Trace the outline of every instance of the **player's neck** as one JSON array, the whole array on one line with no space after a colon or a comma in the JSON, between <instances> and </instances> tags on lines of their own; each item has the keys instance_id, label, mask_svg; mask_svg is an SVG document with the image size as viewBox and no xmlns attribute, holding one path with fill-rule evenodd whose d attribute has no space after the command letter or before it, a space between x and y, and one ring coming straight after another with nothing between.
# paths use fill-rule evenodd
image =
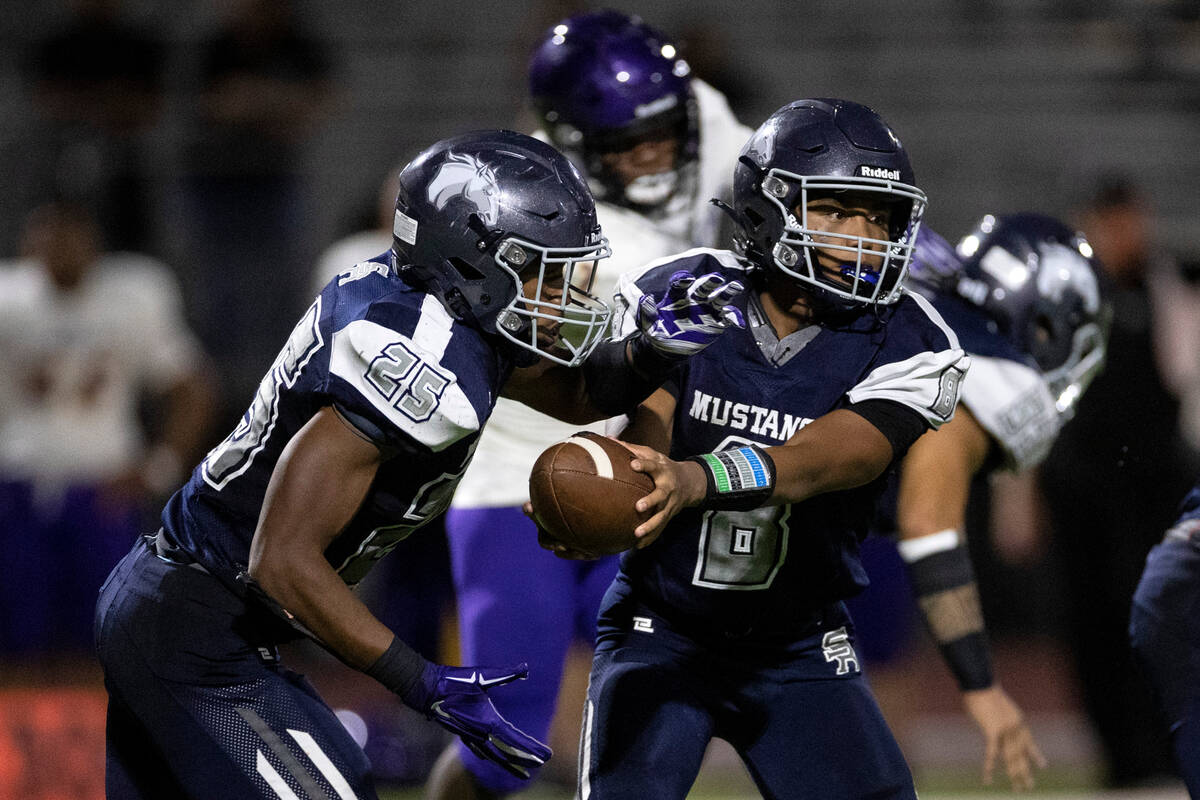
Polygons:
<instances>
[{"instance_id":1,"label":"player's neck","mask_svg":"<svg viewBox=\"0 0 1200 800\"><path fill-rule=\"evenodd\" d=\"M759 295L759 300L768 321L780 339L812 323L813 317L810 296L795 281L779 276L769 276Z\"/></svg>"}]
</instances>

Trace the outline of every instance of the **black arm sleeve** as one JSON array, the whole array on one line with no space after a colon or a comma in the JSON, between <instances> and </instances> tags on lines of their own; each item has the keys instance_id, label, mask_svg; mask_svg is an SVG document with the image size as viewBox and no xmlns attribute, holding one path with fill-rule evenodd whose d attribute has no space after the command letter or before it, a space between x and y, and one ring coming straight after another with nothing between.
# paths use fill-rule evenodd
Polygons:
<instances>
[{"instance_id":1,"label":"black arm sleeve","mask_svg":"<svg viewBox=\"0 0 1200 800\"><path fill-rule=\"evenodd\" d=\"M597 346L582 366L587 396L594 406L606 415L613 416L629 412L667 380L668 374L679 361L661 355L644 342L640 332L623 339L606 341ZM629 357L625 356L628 342Z\"/></svg>"},{"instance_id":2,"label":"black arm sleeve","mask_svg":"<svg viewBox=\"0 0 1200 800\"><path fill-rule=\"evenodd\" d=\"M877 428L888 440L892 448L894 461L903 457L914 442L931 427L925 418L916 411L900 403L882 399L870 399L848 406L848 410L852 411L865 419Z\"/></svg>"}]
</instances>

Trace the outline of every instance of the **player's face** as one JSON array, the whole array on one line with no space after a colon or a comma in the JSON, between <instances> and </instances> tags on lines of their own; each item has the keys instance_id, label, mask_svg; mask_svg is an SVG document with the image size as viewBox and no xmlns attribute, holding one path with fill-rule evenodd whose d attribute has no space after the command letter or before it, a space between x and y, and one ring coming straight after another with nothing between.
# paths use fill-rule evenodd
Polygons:
<instances>
[{"instance_id":1,"label":"player's face","mask_svg":"<svg viewBox=\"0 0 1200 800\"><path fill-rule=\"evenodd\" d=\"M602 165L626 186L638 178L665 173L674 169L679 146L679 139L668 130L659 133L648 135L628 149L601 154Z\"/></svg>"},{"instance_id":2,"label":"player's face","mask_svg":"<svg viewBox=\"0 0 1200 800\"><path fill-rule=\"evenodd\" d=\"M816 234L813 238L817 244L846 245L850 243L848 236L887 241L891 212L890 205L876 195L847 193L842 195L810 199L806 205L807 227L811 230L831 233L827 238ZM854 254L843 249L814 247L819 267L835 272L841 264L854 261ZM864 248L863 266L877 268L882 265L883 256L870 253L883 253L887 246L878 242L867 242ZM797 209L798 217L802 209Z\"/></svg>"}]
</instances>

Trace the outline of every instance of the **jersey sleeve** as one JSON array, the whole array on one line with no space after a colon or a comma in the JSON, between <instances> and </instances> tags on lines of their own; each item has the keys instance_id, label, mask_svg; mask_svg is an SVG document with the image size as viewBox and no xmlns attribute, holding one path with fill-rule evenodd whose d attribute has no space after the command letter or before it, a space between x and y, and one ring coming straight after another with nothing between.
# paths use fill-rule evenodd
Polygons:
<instances>
[{"instance_id":1,"label":"jersey sleeve","mask_svg":"<svg viewBox=\"0 0 1200 800\"><path fill-rule=\"evenodd\" d=\"M908 407L920 414L930 427L936 428L951 419L958 401L962 382L972 361L959 345L956 335L927 300L915 294L910 296L914 303L893 316L888 323L888 334L868 374L847 393L851 404L873 399L893 401Z\"/></svg>"},{"instance_id":2,"label":"jersey sleeve","mask_svg":"<svg viewBox=\"0 0 1200 800\"><path fill-rule=\"evenodd\" d=\"M348 420L383 448L390 450L409 450L414 442L434 452L444 449L480 427L479 416L453 372L444 365L442 357L450 337L449 330L423 330L419 327L409 336L369 319L356 319L332 335L328 392L338 408Z\"/></svg>"},{"instance_id":3,"label":"jersey sleeve","mask_svg":"<svg viewBox=\"0 0 1200 800\"><path fill-rule=\"evenodd\" d=\"M1007 359L973 356L970 373L963 385L961 401L996 443L1002 452L1006 468L1020 472L1041 462L1049 451L1061 427L1061 416L1058 412L1052 394L1039 373L1030 367Z\"/></svg>"}]
</instances>

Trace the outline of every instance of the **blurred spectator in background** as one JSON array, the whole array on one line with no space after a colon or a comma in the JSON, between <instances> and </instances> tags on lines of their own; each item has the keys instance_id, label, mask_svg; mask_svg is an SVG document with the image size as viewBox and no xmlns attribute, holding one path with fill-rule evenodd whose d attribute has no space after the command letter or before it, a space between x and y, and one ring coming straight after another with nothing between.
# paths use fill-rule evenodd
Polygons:
<instances>
[{"instance_id":1,"label":"blurred spectator in background","mask_svg":"<svg viewBox=\"0 0 1200 800\"><path fill-rule=\"evenodd\" d=\"M115 249L144 249L151 243L152 229L143 137L157 121L162 107L163 46L148 32L121 19L121 0L68 0L69 19L31 47L26 67L36 119L31 143L35 153L35 191L52 192L86 205L97 215L106 240Z\"/></svg>"},{"instance_id":2,"label":"blurred spectator in background","mask_svg":"<svg viewBox=\"0 0 1200 800\"><path fill-rule=\"evenodd\" d=\"M1148 551L1173 521L1177 503L1196 475L1195 458L1180 433L1180 401L1168 386L1170 355L1176 347L1172 290L1181 281L1175 264L1154 245L1148 201L1128 178L1119 176L1103 178L1082 212L1080 224L1110 280L1113 315L1106 368L1079 403L1077 416L1063 431L1041 469L1040 488L1053 532L1052 545L1061 573L1067 643L1072 652L1086 710L1094 724L1107 761L1107 784L1127 787L1153 781L1171 768L1165 736L1155 715L1149 686L1134 670L1127 638L1130 602Z\"/></svg>"},{"instance_id":3,"label":"blurred spectator in background","mask_svg":"<svg viewBox=\"0 0 1200 800\"><path fill-rule=\"evenodd\" d=\"M211 400L203 355L184 325L178 287L166 266L151 258L131 252L102 252L98 224L83 206L56 201L34 209L26 221L22 260L0 267L0 536L6 560L4 581L0 581L0 653L42 655L59 648L77 652L90 649L92 609L103 578L142 530L149 504L174 487L205 443ZM147 397L160 403L141 405Z\"/></svg>"},{"instance_id":4,"label":"blurred spectator in background","mask_svg":"<svg viewBox=\"0 0 1200 800\"><path fill-rule=\"evenodd\" d=\"M298 28L291 0L235 0L224 25L201 42L194 137L185 157L182 257L189 259L189 295L198 319L198 333L214 357L227 384L222 406L226 416L236 417L254 393L262 373L274 357L278 342L285 337L307 297L313 252L309 200L301 162L304 145L325 114L331 98L329 66L319 43Z\"/></svg>"}]
</instances>

